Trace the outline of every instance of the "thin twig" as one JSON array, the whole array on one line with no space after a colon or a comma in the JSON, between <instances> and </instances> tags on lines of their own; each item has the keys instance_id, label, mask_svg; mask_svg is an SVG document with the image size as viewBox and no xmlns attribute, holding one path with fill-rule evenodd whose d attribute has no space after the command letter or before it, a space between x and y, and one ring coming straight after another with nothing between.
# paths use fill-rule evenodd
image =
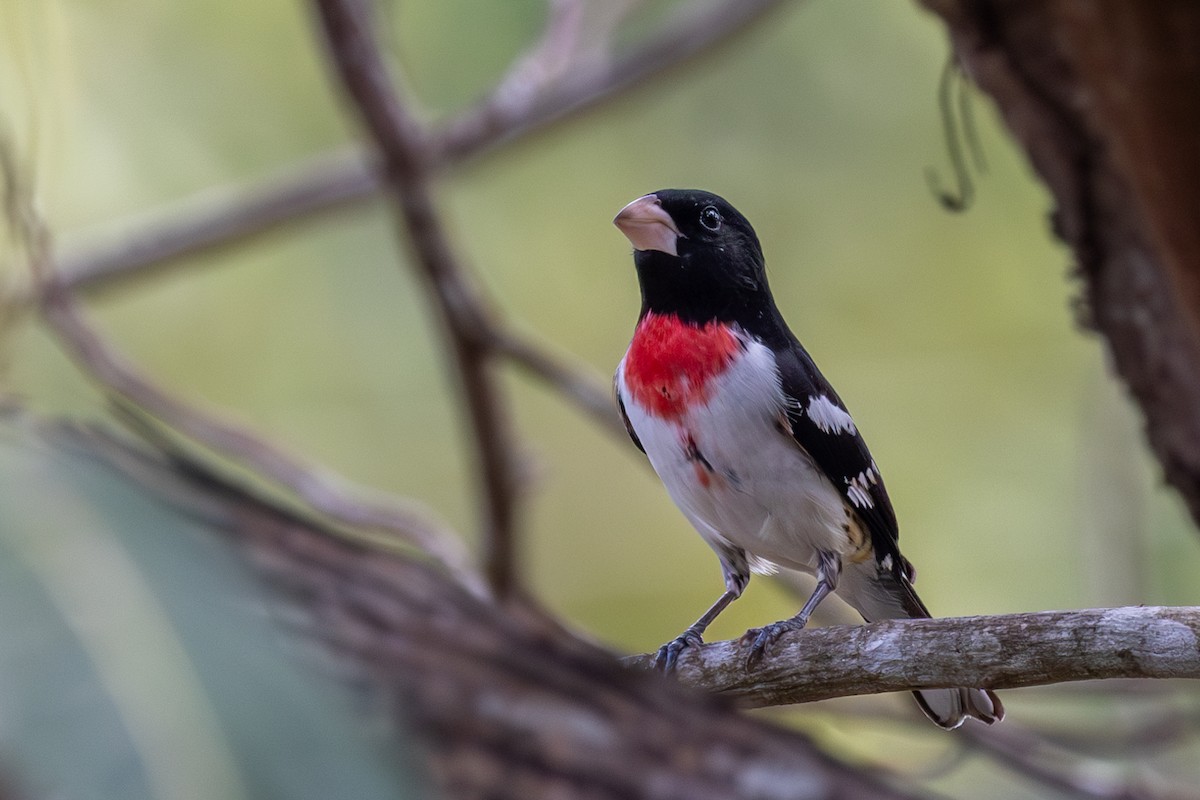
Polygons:
<instances>
[{"instance_id":1,"label":"thin twig","mask_svg":"<svg viewBox=\"0 0 1200 800\"><path fill-rule=\"evenodd\" d=\"M571 67L577 57L584 31L586 0L549 0L545 26L542 35L525 55L516 59L491 92L489 102L505 105L523 105L541 93ZM587 40L593 39L597 32L588 30Z\"/></svg>"},{"instance_id":2,"label":"thin twig","mask_svg":"<svg viewBox=\"0 0 1200 800\"><path fill-rule=\"evenodd\" d=\"M1037 735L1022 727L1009 725L1004 727L983 730L966 726L960 734L970 747L1022 777L1081 800L1194 800L1195 793L1178 788L1156 787L1147 782L1118 776L1103 762L1086 763L1077 758L1066 757L1060 752L1050 752Z\"/></svg>"},{"instance_id":3,"label":"thin twig","mask_svg":"<svg viewBox=\"0 0 1200 800\"><path fill-rule=\"evenodd\" d=\"M388 68L374 38L370 5L359 0L316 0L318 14L340 81L360 114L377 147L409 243L416 256L416 262L443 317L456 372L462 386L483 504L481 522L485 573L497 598L510 597L517 587L515 544L515 526L520 472L517 462L517 447L504 404L504 396L486 344L494 327L488 308L454 252L434 204L429 181L425 132L393 85Z\"/></svg>"},{"instance_id":4,"label":"thin twig","mask_svg":"<svg viewBox=\"0 0 1200 800\"><path fill-rule=\"evenodd\" d=\"M596 378L591 370L583 370L554 355L543 345L524 337L517 336L510 331L494 330L490 344L496 354L507 358L530 374L536 377L554 389L573 405L587 414L597 426L623 439L628 435L616 412L611 391Z\"/></svg>"},{"instance_id":5,"label":"thin twig","mask_svg":"<svg viewBox=\"0 0 1200 800\"><path fill-rule=\"evenodd\" d=\"M1200 736L1200 709L1182 709L1173 706L1130 725L1107 726L1102 729L1038 725L1037 733L1050 745L1063 750L1098 758L1118 758L1159 752L1176 747L1185 741Z\"/></svg>"},{"instance_id":6,"label":"thin twig","mask_svg":"<svg viewBox=\"0 0 1200 800\"><path fill-rule=\"evenodd\" d=\"M152 275L183 260L239 245L256 236L371 196L380 188L379 177L358 151L344 149L320 155L249 187L242 186L208 190L177 205L175 209L157 212L155 220L115 224L114 230L88 244L78 246L59 258L57 264L61 282L69 288L94 292L121 286L125 280Z\"/></svg>"},{"instance_id":7,"label":"thin twig","mask_svg":"<svg viewBox=\"0 0 1200 800\"><path fill-rule=\"evenodd\" d=\"M1068 752L1046 737L1043 731L1009 720L1004 725L990 728L968 725L957 731L952 741L956 746L954 754L978 756L989 760L1021 777L1069 796L1092 800L1177 800L1194 796L1168 784L1167 778L1147 775L1138 780L1118 778L1104 761L1106 756L1090 752L1076 753ZM839 708L828 712L832 719L856 719L878 725L885 722L917 730L929 730L929 722L912 707L904 713L878 707L861 705L851 709ZM938 774L926 775L907 769L903 774L908 780L937 778ZM1112 751L1111 757L1128 759L1140 755L1140 750Z\"/></svg>"},{"instance_id":8,"label":"thin twig","mask_svg":"<svg viewBox=\"0 0 1200 800\"><path fill-rule=\"evenodd\" d=\"M145 377L97 333L68 291L51 279L42 286L43 316L65 348L87 374L111 391L190 439L254 471L263 478L288 489L318 512L349 526L391 532L436 559L465 586L476 592L480 586L462 542L447 525L437 520L427 508L356 487L322 467L299 458L247 428L225 420L218 420L183 402Z\"/></svg>"},{"instance_id":9,"label":"thin twig","mask_svg":"<svg viewBox=\"0 0 1200 800\"><path fill-rule=\"evenodd\" d=\"M598 60L578 66L542 92L522 97L494 95L448 122L432 140L436 160L455 163L523 138L591 110L629 89L661 76L730 41L769 13L787 4L789 0L716 0L688 3L662 26L662 31L614 61Z\"/></svg>"},{"instance_id":10,"label":"thin twig","mask_svg":"<svg viewBox=\"0 0 1200 800\"><path fill-rule=\"evenodd\" d=\"M955 212L963 212L969 208L974 198L974 186L967 163L962 151L962 143L964 138L978 165L982 163L982 155L974 129L973 118L970 114L970 103L965 87L965 80L955 55L951 53L944 67L938 90L938 100L943 129L944 142L955 180L957 195L943 188L936 170L932 167L926 168L926 177L930 190L945 209Z\"/></svg>"}]
</instances>

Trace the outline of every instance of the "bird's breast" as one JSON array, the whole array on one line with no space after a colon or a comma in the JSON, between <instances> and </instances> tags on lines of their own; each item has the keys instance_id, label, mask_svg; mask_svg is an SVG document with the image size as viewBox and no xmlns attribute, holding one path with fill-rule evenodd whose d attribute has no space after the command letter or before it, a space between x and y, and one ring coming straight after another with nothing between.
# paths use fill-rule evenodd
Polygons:
<instances>
[{"instance_id":1,"label":"bird's breast","mask_svg":"<svg viewBox=\"0 0 1200 800\"><path fill-rule=\"evenodd\" d=\"M716 333L702 332L691 341L703 341L711 349L701 358L695 352L672 362L690 364L691 373L672 376L665 365L666 357L656 358L631 371L631 360L636 364L636 346L632 346L617 372L616 384L631 427L673 500L710 544L729 543L765 561L797 569L810 569L818 551L840 552L853 548L842 525L848 520L843 498L810 457L778 423L787 405L772 351L765 345L737 331L729 332L735 339L733 355L725 355ZM647 389L665 386L677 394L670 400ZM652 362L661 375L646 367ZM662 347L657 356L670 351Z\"/></svg>"},{"instance_id":2,"label":"bird's breast","mask_svg":"<svg viewBox=\"0 0 1200 800\"><path fill-rule=\"evenodd\" d=\"M726 325L714 321L700 326L684 322L675 316L647 313L638 325L624 362L624 380L633 401L648 413L664 420L679 420L692 408L708 402L714 381L726 371L745 346L745 342Z\"/></svg>"}]
</instances>

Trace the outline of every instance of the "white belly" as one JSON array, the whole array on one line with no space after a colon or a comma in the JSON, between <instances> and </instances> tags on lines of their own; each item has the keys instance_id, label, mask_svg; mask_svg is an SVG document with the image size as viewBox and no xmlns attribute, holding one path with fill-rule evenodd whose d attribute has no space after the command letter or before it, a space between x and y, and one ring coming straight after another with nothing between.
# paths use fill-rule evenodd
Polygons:
<instances>
[{"instance_id":1,"label":"white belly","mask_svg":"<svg viewBox=\"0 0 1200 800\"><path fill-rule=\"evenodd\" d=\"M752 341L745 352L713 381L706 404L692 406L678 419L668 420L651 414L634 400L624 381L624 361L617 371L617 381L629 421L674 502L711 545L727 542L770 564L757 564L758 571L769 570L771 564L812 572L819 550L847 555L854 547L846 531L848 513L841 495L790 435L780 430L778 421L786 403L769 349Z\"/></svg>"}]
</instances>

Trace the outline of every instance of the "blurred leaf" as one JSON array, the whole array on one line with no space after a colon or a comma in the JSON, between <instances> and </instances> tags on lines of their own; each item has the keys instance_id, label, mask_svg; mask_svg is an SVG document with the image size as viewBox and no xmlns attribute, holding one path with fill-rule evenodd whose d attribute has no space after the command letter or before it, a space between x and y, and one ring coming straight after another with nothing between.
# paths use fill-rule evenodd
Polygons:
<instances>
[{"instance_id":1,"label":"blurred leaf","mask_svg":"<svg viewBox=\"0 0 1200 800\"><path fill-rule=\"evenodd\" d=\"M415 780L397 743L366 733L376 728L353 711L348 689L329 677L299 667L286 639L271 624L269 602L232 546L203 523L161 503L105 466L50 443L26 424L0 423L0 659L0 757L31 797L181 800L185 798L403 798L419 796Z\"/></svg>"}]
</instances>

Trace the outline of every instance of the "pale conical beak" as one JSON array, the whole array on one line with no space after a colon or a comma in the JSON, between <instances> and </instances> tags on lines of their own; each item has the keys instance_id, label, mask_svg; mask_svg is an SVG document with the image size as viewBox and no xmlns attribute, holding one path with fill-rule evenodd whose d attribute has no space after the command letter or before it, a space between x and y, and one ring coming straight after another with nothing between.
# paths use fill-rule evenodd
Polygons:
<instances>
[{"instance_id":1,"label":"pale conical beak","mask_svg":"<svg viewBox=\"0 0 1200 800\"><path fill-rule=\"evenodd\" d=\"M657 195L651 194L641 197L628 204L618 213L613 222L630 241L635 250L643 251L650 250L660 251L678 257L677 242L681 235L673 219L662 207Z\"/></svg>"}]
</instances>

